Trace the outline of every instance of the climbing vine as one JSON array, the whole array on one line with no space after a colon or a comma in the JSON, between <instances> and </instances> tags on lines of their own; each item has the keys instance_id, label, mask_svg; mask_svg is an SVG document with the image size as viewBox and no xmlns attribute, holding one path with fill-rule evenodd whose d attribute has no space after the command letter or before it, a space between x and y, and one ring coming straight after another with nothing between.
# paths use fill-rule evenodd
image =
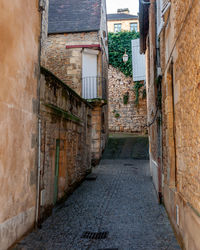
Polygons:
<instances>
[{"instance_id":1,"label":"climbing vine","mask_svg":"<svg viewBox=\"0 0 200 250\"><path fill-rule=\"evenodd\" d=\"M115 118L119 118L120 116L120 114L115 110L113 110L113 113Z\"/></svg>"},{"instance_id":2,"label":"climbing vine","mask_svg":"<svg viewBox=\"0 0 200 250\"><path fill-rule=\"evenodd\" d=\"M123 102L125 105L128 104L129 96L129 92L126 92L123 97Z\"/></svg>"},{"instance_id":3,"label":"climbing vine","mask_svg":"<svg viewBox=\"0 0 200 250\"><path fill-rule=\"evenodd\" d=\"M132 59L131 44L131 40L133 40L139 38L139 33L134 31L132 32L127 31L123 31L123 32L114 33L110 33L108 34L109 46L108 44L109 50L109 62L113 67L118 69L126 75L132 77ZM123 61L123 54L125 53L125 49L128 55L129 59L125 64Z\"/></svg>"},{"instance_id":4,"label":"climbing vine","mask_svg":"<svg viewBox=\"0 0 200 250\"><path fill-rule=\"evenodd\" d=\"M137 82L134 83L133 92L134 90L135 96L135 101L134 102L137 107L139 103L139 92L140 88L144 86L142 82L137 81Z\"/></svg>"}]
</instances>

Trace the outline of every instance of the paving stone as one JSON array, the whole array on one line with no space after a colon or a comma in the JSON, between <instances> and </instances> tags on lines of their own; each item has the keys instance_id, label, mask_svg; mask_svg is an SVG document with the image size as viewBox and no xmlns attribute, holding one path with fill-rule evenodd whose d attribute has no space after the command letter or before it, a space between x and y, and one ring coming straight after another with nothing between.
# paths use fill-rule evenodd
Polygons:
<instances>
[{"instance_id":1,"label":"paving stone","mask_svg":"<svg viewBox=\"0 0 200 250\"><path fill-rule=\"evenodd\" d=\"M149 172L149 163L145 160L137 160L129 159L121 160L102 160L99 166L93 170L93 174L99 177L94 181L85 181L65 202L60 208L54 209L53 215L44 222L41 229L33 232L24 239L21 244L23 250L43 249L54 250L60 250L64 249L75 250L85 249L96 250L100 249L137 250L171 250L180 249L175 238L167 216L164 207L158 204L151 178ZM109 232L108 237L102 240L88 239L81 238L84 231L99 232ZM17 249L19 249L20 243Z\"/></svg>"}]
</instances>

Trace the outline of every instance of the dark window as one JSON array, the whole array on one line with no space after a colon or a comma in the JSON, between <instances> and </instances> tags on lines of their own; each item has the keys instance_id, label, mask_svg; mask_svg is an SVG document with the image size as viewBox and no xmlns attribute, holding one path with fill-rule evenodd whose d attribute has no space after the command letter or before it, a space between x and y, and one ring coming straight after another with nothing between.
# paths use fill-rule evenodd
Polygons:
<instances>
[{"instance_id":1,"label":"dark window","mask_svg":"<svg viewBox=\"0 0 200 250\"><path fill-rule=\"evenodd\" d=\"M119 24L114 24L114 32L120 32L121 30L121 23L117 23Z\"/></svg>"},{"instance_id":2,"label":"dark window","mask_svg":"<svg viewBox=\"0 0 200 250\"><path fill-rule=\"evenodd\" d=\"M138 30L138 24L136 23L130 23L130 31L134 31L137 32Z\"/></svg>"}]
</instances>

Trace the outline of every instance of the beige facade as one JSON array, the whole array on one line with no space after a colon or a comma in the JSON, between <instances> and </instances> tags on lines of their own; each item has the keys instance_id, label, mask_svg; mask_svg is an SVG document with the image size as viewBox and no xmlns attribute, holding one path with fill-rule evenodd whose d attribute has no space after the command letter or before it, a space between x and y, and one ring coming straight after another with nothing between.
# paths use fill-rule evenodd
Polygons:
<instances>
[{"instance_id":1,"label":"beige facade","mask_svg":"<svg viewBox=\"0 0 200 250\"><path fill-rule=\"evenodd\" d=\"M181 0L179 1L168 1L168 5L164 10L160 4L162 12L163 19L161 28L157 34L159 36L160 60L162 79L160 86L162 90L162 108L160 111L162 115L162 128L157 121L150 129L150 150L152 157L152 161L159 168L157 172L158 191L162 192L164 203L180 244L183 249L191 249L198 250L200 245L200 182L199 175L200 171L199 160L199 155L200 143L198 137L200 128L199 119L199 106L200 94L199 90L200 74L199 75L200 67L199 61L200 51L199 45L200 41L200 27L199 22L200 4L198 0L190 1ZM146 42L147 46L146 50L148 70L148 116L155 115L156 108L155 104L158 99L159 85L155 85L155 80L159 82L157 77L160 73L159 66L156 71L156 46L155 41L156 35L155 31L156 29L155 18L156 14L155 7L155 1L152 0L149 9L149 22L148 33ZM159 144L159 128L161 128L161 144ZM145 8L141 9L145 14Z\"/></svg>"},{"instance_id":2,"label":"beige facade","mask_svg":"<svg viewBox=\"0 0 200 250\"><path fill-rule=\"evenodd\" d=\"M115 25L117 24L121 24L121 31L131 31L131 24L135 24L137 26L137 30L139 33L139 23L138 18L134 18L136 19L120 20L108 20L107 22L108 28L108 32L115 32Z\"/></svg>"},{"instance_id":3,"label":"beige facade","mask_svg":"<svg viewBox=\"0 0 200 250\"><path fill-rule=\"evenodd\" d=\"M1 35L0 50L0 89L0 110L0 133L1 137L0 144L0 181L1 185L0 192L0 249L3 250L9 247L34 225L36 210L36 185L37 163L37 128L38 124L37 115L37 92L39 76L39 44L41 21L38 3L38 0L12 0L14 1L1 0L0 7L0 31Z\"/></svg>"}]
</instances>

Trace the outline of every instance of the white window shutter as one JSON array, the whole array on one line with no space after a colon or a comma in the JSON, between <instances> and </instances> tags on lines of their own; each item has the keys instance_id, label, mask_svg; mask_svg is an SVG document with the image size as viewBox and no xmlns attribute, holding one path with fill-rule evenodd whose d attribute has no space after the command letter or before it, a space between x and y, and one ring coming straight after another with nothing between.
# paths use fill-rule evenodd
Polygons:
<instances>
[{"instance_id":1,"label":"white window shutter","mask_svg":"<svg viewBox=\"0 0 200 250\"><path fill-rule=\"evenodd\" d=\"M172 1L168 0L162 0L162 14L164 14L170 5L171 3L170 2Z\"/></svg>"},{"instance_id":2,"label":"white window shutter","mask_svg":"<svg viewBox=\"0 0 200 250\"><path fill-rule=\"evenodd\" d=\"M140 54L140 44L139 39L134 39L136 40L132 40L132 58L133 76L133 81L139 81L146 80L146 66L145 55Z\"/></svg>"},{"instance_id":3,"label":"white window shutter","mask_svg":"<svg viewBox=\"0 0 200 250\"><path fill-rule=\"evenodd\" d=\"M163 27L164 23L162 15L162 8L163 0L157 0L157 35L158 37Z\"/></svg>"}]
</instances>

